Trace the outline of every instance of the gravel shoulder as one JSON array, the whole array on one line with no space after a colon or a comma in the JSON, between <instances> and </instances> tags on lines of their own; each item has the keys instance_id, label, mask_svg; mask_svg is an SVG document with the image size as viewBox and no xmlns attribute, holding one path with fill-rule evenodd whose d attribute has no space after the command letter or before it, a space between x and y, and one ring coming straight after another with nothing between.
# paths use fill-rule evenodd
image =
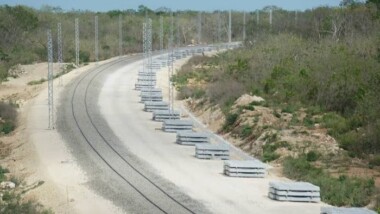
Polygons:
<instances>
[{"instance_id":1,"label":"gravel shoulder","mask_svg":"<svg viewBox=\"0 0 380 214\"><path fill-rule=\"evenodd\" d=\"M39 94L31 102L26 105L24 114L25 116L25 143L19 152L24 154L21 164L28 170L29 174L26 178L26 183L34 183L42 180L44 184L29 193L28 197L35 198L48 208L50 208L56 213L121 213L123 212L110 201L100 196L88 187L88 177L77 163L76 159L71 153L65 142L60 134L57 130L48 130L48 115L47 94L46 84L44 84ZM71 81L91 69L95 68L95 63L75 70L63 76L63 86L55 86L55 94L56 106L60 105L60 97L64 91L64 87ZM98 63L101 64L111 61L113 59ZM57 85L58 79L53 83Z\"/></svg>"}]
</instances>

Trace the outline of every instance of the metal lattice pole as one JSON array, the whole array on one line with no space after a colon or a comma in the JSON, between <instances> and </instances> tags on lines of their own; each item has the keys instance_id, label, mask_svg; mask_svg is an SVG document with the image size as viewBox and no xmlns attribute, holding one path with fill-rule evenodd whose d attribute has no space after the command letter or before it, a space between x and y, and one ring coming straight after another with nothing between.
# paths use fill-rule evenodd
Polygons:
<instances>
[{"instance_id":1,"label":"metal lattice pole","mask_svg":"<svg viewBox=\"0 0 380 214\"><path fill-rule=\"evenodd\" d=\"M62 48L63 50L62 37L62 32L61 23L58 23L57 26L57 47L58 47L57 51L59 67L59 71L61 71L61 75L59 75L59 86L62 86L63 82L62 84L63 66L62 68L63 59Z\"/></svg>"},{"instance_id":2,"label":"metal lattice pole","mask_svg":"<svg viewBox=\"0 0 380 214\"><path fill-rule=\"evenodd\" d=\"M76 65L79 66L79 53L80 49L79 32L79 20L77 17L75 20L75 47L76 61Z\"/></svg>"},{"instance_id":3,"label":"metal lattice pole","mask_svg":"<svg viewBox=\"0 0 380 214\"><path fill-rule=\"evenodd\" d=\"M122 35L123 37L122 32L122 16L123 15L119 14L119 56L121 57L123 54L123 46Z\"/></svg>"},{"instance_id":4,"label":"metal lattice pole","mask_svg":"<svg viewBox=\"0 0 380 214\"><path fill-rule=\"evenodd\" d=\"M177 30L176 32L177 36L176 34L177 40L177 47L178 49L181 45L180 29L180 19L178 15L177 17L176 23L177 25Z\"/></svg>"},{"instance_id":5,"label":"metal lattice pole","mask_svg":"<svg viewBox=\"0 0 380 214\"><path fill-rule=\"evenodd\" d=\"M295 11L295 24L297 27L298 23L298 11Z\"/></svg>"},{"instance_id":6,"label":"metal lattice pole","mask_svg":"<svg viewBox=\"0 0 380 214\"><path fill-rule=\"evenodd\" d=\"M202 42L202 14L200 11L198 14L198 44L201 44Z\"/></svg>"},{"instance_id":7,"label":"metal lattice pole","mask_svg":"<svg viewBox=\"0 0 380 214\"><path fill-rule=\"evenodd\" d=\"M98 16L95 16L95 60L97 64L99 60L99 56L98 41Z\"/></svg>"},{"instance_id":8,"label":"metal lattice pole","mask_svg":"<svg viewBox=\"0 0 380 214\"><path fill-rule=\"evenodd\" d=\"M54 129L54 105L53 86L54 75L53 72L53 46L52 39L51 30L48 30L47 33L47 44L48 50L47 48L48 56L48 76L47 74L48 82L48 105L49 113L48 111L49 117L49 121L48 128L50 129Z\"/></svg>"},{"instance_id":9,"label":"metal lattice pole","mask_svg":"<svg viewBox=\"0 0 380 214\"><path fill-rule=\"evenodd\" d=\"M260 21L260 11L258 10L256 10L256 24L259 25Z\"/></svg>"},{"instance_id":10,"label":"metal lattice pole","mask_svg":"<svg viewBox=\"0 0 380 214\"><path fill-rule=\"evenodd\" d=\"M221 42L221 24L222 26L221 19L221 14L222 13L218 12L218 22L217 20L218 23L218 27L217 25L218 31L217 29L218 33L217 31L218 35L218 42Z\"/></svg>"},{"instance_id":11,"label":"metal lattice pole","mask_svg":"<svg viewBox=\"0 0 380 214\"><path fill-rule=\"evenodd\" d=\"M172 75L174 70L173 59L174 61L174 52L173 48L174 36L174 21L173 14L171 14L171 22L169 40L169 45L168 50L169 48L168 55L168 74L169 92L169 109L172 113L173 112L174 104L174 98L173 93L174 95L173 88L173 84L171 80Z\"/></svg>"},{"instance_id":12,"label":"metal lattice pole","mask_svg":"<svg viewBox=\"0 0 380 214\"><path fill-rule=\"evenodd\" d=\"M147 53L147 24L145 21L143 24L143 70L145 73L146 69Z\"/></svg>"},{"instance_id":13,"label":"metal lattice pole","mask_svg":"<svg viewBox=\"0 0 380 214\"><path fill-rule=\"evenodd\" d=\"M229 14L229 21L228 36L228 42L231 43L232 39L232 19L231 15L232 17L231 11L230 9Z\"/></svg>"},{"instance_id":14,"label":"metal lattice pole","mask_svg":"<svg viewBox=\"0 0 380 214\"><path fill-rule=\"evenodd\" d=\"M243 15L243 41L247 40L246 39L246 13L244 10Z\"/></svg>"},{"instance_id":15,"label":"metal lattice pole","mask_svg":"<svg viewBox=\"0 0 380 214\"><path fill-rule=\"evenodd\" d=\"M269 23L272 28L273 19L272 21L273 17L273 12L271 8L269 11Z\"/></svg>"},{"instance_id":16,"label":"metal lattice pole","mask_svg":"<svg viewBox=\"0 0 380 214\"><path fill-rule=\"evenodd\" d=\"M152 65L151 67L152 61L152 20L149 18L147 22L147 35L146 33L147 41L147 60L149 67L149 72L152 72Z\"/></svg>"},{"instance_id":17,"label":"metal lattice pole","mask_svg":"<svg viewBox=\"0 0 380 214\"><path fill-rule=\"evenodd\" d=\"M164 47L164 32L163 27L164 29L163 23L164 25L163 21L163 17L161 15L160 20L160 30L159 34L160 44L160 50L162 54Z\"/></svg>"},{"instance_id":18,"label":"metal lattice pole","mask_svg":"<svg viewBox=\"0 0 380 214\"><path fill-rule=\"evenodd\" d=\"M147 54L148 72L150 73L149 78L150 76L150 85L151 83L153 87L154 85L154 81L155 81L153 77L152 56L152 49L153 51L152 44L153 46L152 39L152 20L149 18L147 21L147 35L146 33L147 41ZM153 98L152 95L153 92L151 90L150 95L150 97Z\"/></svg>"}]
</instances>

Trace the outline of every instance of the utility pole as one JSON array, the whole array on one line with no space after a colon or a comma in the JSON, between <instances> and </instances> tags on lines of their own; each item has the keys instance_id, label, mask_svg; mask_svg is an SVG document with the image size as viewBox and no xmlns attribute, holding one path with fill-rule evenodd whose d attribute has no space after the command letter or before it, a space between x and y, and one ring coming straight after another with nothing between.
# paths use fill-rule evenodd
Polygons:
<instances>
[{"instance_id":1,"label":"utility pole","mask_svg":"<svg viewBox=\"0 0 380 214\"><path fill-rule=\"evenodd\" d=\"M62 51L63 47L62 42L62 32L61 23L58 23L57 26L57 45L58 49L57 51L59 67L58 71L60 71L62 72L59 76L59 86L62 86L63 83L62 83L63 68L62 70L63 56Z\"/></svg>"},{"instance_id":2,"label":"utility pole","mask_svg":"<svg viewBox=\"0 0 380 214\"><path fill-rule=\"evenodd\" d=\"M163 42L164 38L163 23L164 25L163 21L163 17L161 15L160 20L160 30L159 34L160 44L160 51L162 54L164 47L164 40Z\"/></svg>"},{"instance_id":3,"label":"utility pole","mask_svg":"<svg viewBox=\"0 0 380 214\"><path fill-rule=\"evenodd\" d=\"M147 24L144 20L143 25L143 71L145 72L147 68Z\"/></svg>"},{"instance_id":4,"label":"utility pole","mask_svg":"<svg viewBox=\"0 0 380 214\"><path fill-rule=\"evenodd\" d=\"M97 55L99 55L98 42L98 16L95 16L95 58L96 64L97 64L99 60L99 56Z\"/></svg>"},{"instance_id":5,"label":"utility pole","mask_svg":"<svg viewBox=\"0 0 380 214\"><path fill-rule=\"evenodd\" d=\"M258 10L256 10L256 24L259 25L260 21L260 11Z\"/></svg>"},{"instance_id":6,"label":"utility pole","mask_svg":"<svg viewBox=\"0 0 380 214\"><path fill-rule=\"evenodd\" d=\"M75 20L75 45L76 61L76 65L79 66L79 53L80 49L79 32L79 20L77 17Z\"/></svg>"},{"instance_id":7,"label":"utility pole","mask_svg":"<svg viewBox=\"0 0 380 214\"><path fill-rule=\"evenodd\" d=\"M54 75L53 72L53 47L51 31L50 28L47 32L47 44L48 50L47 48L48 56L48 98L49 120L48 129L52 130L53 128L54 130L54 105L53 86Z\"/></svg>"},{"instance_id":8,"label":"utility pole","mask_svg":"<svg viewBox=\"0 0 380 214\"><path fill-rule=\"evenodd\" d=\"M217 25L218 31L217 29L218 33L217 31L218 34L217 37L218 35L218 41L220 44L221 40L221 14L219 10L218 12L218 22L217 20L218 23L218 27Z\"/></svg>"},{"instance_id":9,"label":"utility pole","mask_svg":"<svg viewBox=\"0 0 380 214\"><path fill-rule=\"evenodd\" d=\"M244 10L243 15L243 43L246 39L246 13Z\"/></svg>"},{"instance_id":10,"label":"utility pole","mask_svg":"<svg viewBox=\"0 0 380 214\"><path fill-rule=\"evenodd\" d=\"M271 8L269 11L269 23L272 28L272 24L273 20L272 21L273 17L273 12Z\"/></svg>"},{"instance_id":11,"label":"utility pole","mask_svg":"<svg viewBox=\"0 0 380 214\"><path fill-rule=\"evenodd\" d=\"M179 21L180 23L180 18L178 15L176 18L177 30L176 32L177 36L176 34L177 40L177 49L181 46L181 42L180 29L180 25Z\"/></svg>"},{"instance_id":12,"label":"utility pole","mask_svg":"<svg viewBox=\"0 0 380 214\"><path fill-rule=\"evenodd\" d=\"M232 39L232 19L231 14L232 16L231 11L230 9L229 14L229 22L228 37L228 42L231 43Z\"/></svg>"},{"instance_id":13,"label":"utility pole","mask_svg":"<svg viewBox=\"0 0 380 214\"><path fill-rule=\"evenodd\" d=\"M123 15L119 14L119 56L120 58L123 54L123 48L122 35L123 37L122 32L122 16Z\"/></svg>"},{"instance_id":14,"label":"utility pole","mask_svg":"<svg viewBox=\"0 0 380 214\"><path fill-rule=\"evenodd\" d=\"M198 44L201 44L202 42L202 14L200 11L198 14Z\"/></svg>"},{"instance_id":15,"label":"utility pole","mask_svg":"<svg viewBox=\"0 0 380 214\"><path fill-rule=\"evenodd\" d=\"M173 84L171 80L171 79L174 69L173 60L174 62L174 52L173 48L174 32L173 27L174 29L174 21L173 14L171 14L171 22L169 40L168 46L169 51L168 52L168 74L169 92L169 108L170 112L172 112L174 108L174 91Z\"/></svg>"}]
</instances>

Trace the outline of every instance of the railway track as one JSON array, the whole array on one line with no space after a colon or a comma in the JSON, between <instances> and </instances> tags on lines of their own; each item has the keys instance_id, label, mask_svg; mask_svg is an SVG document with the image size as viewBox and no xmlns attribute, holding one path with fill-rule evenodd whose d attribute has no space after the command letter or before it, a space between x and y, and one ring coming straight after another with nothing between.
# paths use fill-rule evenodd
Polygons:
<instances>
[{"instance_id":1,"label":"railway track","mask_svg":"<svg viewBox=\"0 0 380 214\"><path fill-rule=\"evenodd\" d=\"M167 213L195 213L194 211L171 195L164 189L147 176L124 155L119 152L107 139L102 132L100 127L98 127L89 111L89 99L91 98L89 94L89 88L95 81L99 75L114 67L135 62L143 58L140 56L133 56L126 59L121 59L102 65L80 77L79 81L75 83L73 92L71 96L71 112L77 128L84 140L92 150L104 163L116 175L121 179L135 191L148 203L157 211L154 212ZM128 168L128 173L123 169ZM95 141L93 135L97 135ZM140 181L136 183L136 178Z\"/></svg>"}]
</instances>

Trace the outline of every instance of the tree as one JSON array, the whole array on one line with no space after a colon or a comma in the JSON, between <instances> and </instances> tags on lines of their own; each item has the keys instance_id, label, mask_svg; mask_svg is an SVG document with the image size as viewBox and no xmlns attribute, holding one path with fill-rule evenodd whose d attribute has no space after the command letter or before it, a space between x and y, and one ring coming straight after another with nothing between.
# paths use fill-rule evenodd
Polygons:
<instances>
[{"instance_id":1,"label":"tree","mask_svg":"<svg viewBox=\"0 0 380 214\"><path fill-rule=\"evenodd\" d=\"M146 6L144 5L139 5L138 8L138 13L140 14L153 13L153 10L152 10Z\"/></svg>"}]
</instances>

